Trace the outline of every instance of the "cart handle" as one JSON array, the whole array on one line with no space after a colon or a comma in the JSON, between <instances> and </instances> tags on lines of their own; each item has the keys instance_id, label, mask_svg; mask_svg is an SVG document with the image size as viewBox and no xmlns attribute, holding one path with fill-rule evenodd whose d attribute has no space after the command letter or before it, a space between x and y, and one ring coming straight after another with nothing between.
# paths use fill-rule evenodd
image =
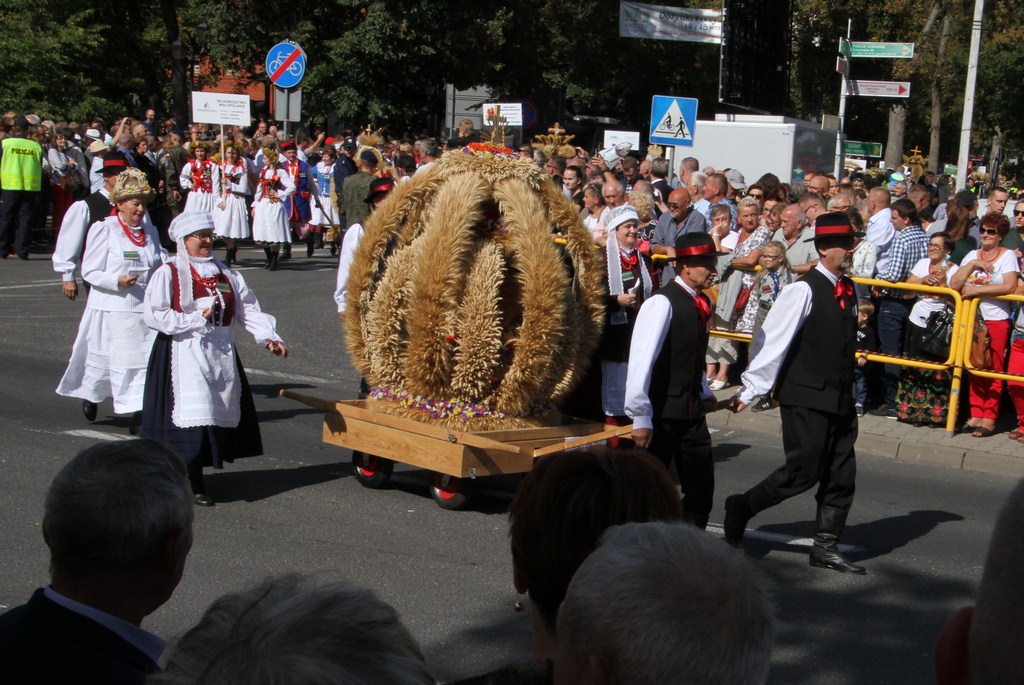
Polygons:
<instances>
[{"instance_id":1,"label":"cart handle","mask_svg":"<svg viewBox=\"0 0 1024 685\"><path fill-rule=\"evenodd\" d=\"M536 458L578 447L580 447L611 438L617 437L631 433L633 428L632 424L625 426L615 426L594 434L572 439L565 442L553 444L538 448L533 451L534 458Z\"/></svg>"}]
</instances>

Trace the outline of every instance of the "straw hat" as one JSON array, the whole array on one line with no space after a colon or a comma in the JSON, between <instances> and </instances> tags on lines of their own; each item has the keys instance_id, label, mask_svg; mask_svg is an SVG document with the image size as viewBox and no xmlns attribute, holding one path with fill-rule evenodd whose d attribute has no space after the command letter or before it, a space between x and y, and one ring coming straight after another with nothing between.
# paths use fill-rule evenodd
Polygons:
<instances>
[{"instance_id":1,"label":"straw hat","mask_svg":"<svg viewBox=\"0 0 1024 685\"><path fill-rule=\"evenodd\" d=\"M145 174L136 168L129 168L118 175L113 189L110 194L110 201L117 203L133 198L137 198L147 202L153 198L155 194L148 183Z\"/></svg>"}]
</instances>

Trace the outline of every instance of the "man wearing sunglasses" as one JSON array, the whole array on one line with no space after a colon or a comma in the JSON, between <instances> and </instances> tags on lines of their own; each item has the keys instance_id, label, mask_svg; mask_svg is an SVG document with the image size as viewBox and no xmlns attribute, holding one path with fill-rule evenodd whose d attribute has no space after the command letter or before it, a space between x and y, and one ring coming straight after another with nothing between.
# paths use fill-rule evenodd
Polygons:
<instances>
[{"instance_id":1,"label":"man wearing sunglasses","mask_svg":"<svg viewBox=\"0 0 1024 685\"><path fill-rule=\"evenodd\" d=\"M709 227L704 216L693 207L690 194L686 188L681 187L672 191L668 196L668 210L659 219L652 237L652 254L662 254L671 259L676 256L674 246L681 236L690 233L706 233ZM676 275L672 262L663 267L661 283L668 284Z\"/></svg>"}]
</instances>

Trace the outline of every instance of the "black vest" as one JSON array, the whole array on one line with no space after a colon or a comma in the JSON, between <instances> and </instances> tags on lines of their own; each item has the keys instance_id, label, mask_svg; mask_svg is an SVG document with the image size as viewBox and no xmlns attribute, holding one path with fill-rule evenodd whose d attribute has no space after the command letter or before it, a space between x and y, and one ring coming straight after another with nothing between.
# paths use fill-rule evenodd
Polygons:
<instances>
[{"instance_id":1,"label":"black vest","mask_svg":"<svg viewBox=\"0 0 1024 685\"><path fill-rule=\"evenodd\" d=\"M701 397L701 379L705 369L704 359L709 337L707 325L703 325L693 297L674 280L654 294L651 298L661 296L669 298L672 312L670 323L660 352L653 365L649 394L654 416L665 419L690 420L700 418L704 413Z\"/></svg>"},{"instance_id":2,"label":"black vest","mask_svg":"<svg viewBox=\"0 0 1024 685\"><path fill-rule=\"evenodd\" d=\"M795 335L779 373L776 396L782 404L806 407L833 414L844 415L853 412L853 377L855 365L857 314L855 294L847 297L845 310L835 296L835 287L826 276L813 268L801 279L811 287L812 299L811 312L801 328ZM847 277L842 280L853 286Z\"/></svg>"},{"instance_id":3,"label":"black vest","mask_svg":"<svg viewBox=\"0 0 1024 685\"><path fill-rule=\"evenodd\" d=\"M110 216L114 206L110 201L108 197L104 196L99 190L87 196L84 200L88 209L87 225L85 234L83 236L82 247L79 257L84 256L88 235L88 231L94 223L99 222Z\"/></svg>"}]
</instances>

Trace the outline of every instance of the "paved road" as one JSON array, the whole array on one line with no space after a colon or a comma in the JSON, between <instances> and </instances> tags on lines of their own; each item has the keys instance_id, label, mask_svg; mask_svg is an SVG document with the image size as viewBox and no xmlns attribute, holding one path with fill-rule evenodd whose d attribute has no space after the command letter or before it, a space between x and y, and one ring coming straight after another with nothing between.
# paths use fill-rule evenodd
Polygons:
<instances>
[{"instance_id":1,"label":"paved road","mask_svg":"<svg viewBox=\"0 0 1024 685\"><path fill-rule=\"evenodd\" d=\"M293 356L282 361L244 341L240 349L256 393L267 456L238 463L207 478L218 506L197 512L195 546L177 594L145 624L163 636L173 636L194 622L214 597L274 573L299 572L359 579L397 607L421 644L440 679L460 677L529 657L529 618L515 611L505 514L517 480L510 478L488 480L469 512L442 512L429 497L423 472L401 470L387 491L367 491L352 478L347 451L320 443L320 416L303 405L275 397L281 386L334 398L354 397L357 379L348 364L332 301L333 261L326 257L298 258L277 274L254 268L243 271L267 310L275 315ZM780 627L770 683L930 683L933 641L946 615L972 599L995 515L1013 483L995 476L904 463L861 454L857 498L845 540L870 571L867 577L849 577L808 567L805 542L813 530L813 501L809 493L756 517L747 550L774 586ZM86 424L76 402L53 394L64 367L84 303L63 300L46 260L0 262L0 408L0 550L0 609L20 603L46 578L47 557L39 529L42 496L53 474L77 450L98 440L125 437L128 420L112 416L107 402L95 424ZM727 430L715 434L719 502L711 520L721 522L724 495L750 486L782 461L778 438L751 431ZM255 265L258 252L243 252Z\"/></svg>"}]
</instances>

